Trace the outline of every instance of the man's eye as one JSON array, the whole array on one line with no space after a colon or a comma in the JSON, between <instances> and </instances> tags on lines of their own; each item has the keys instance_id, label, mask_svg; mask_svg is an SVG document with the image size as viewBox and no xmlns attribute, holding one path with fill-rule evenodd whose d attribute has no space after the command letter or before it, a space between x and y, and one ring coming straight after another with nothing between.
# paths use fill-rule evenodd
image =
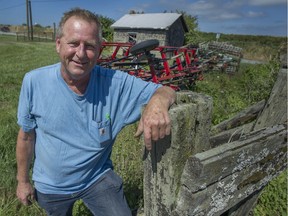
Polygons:
<instances>
[{"instance_id":1,"label":"man's eye","mask_svg":"<svg viewBox=\"0 0 288 216\"><path fill-rule=\"evenodd\" d=\"M86 48L90 50L94 50L95 48L95 46L93 45L86 45Z\"/></svg>"},{"instance_id":2,"label":"man's eye","mask_svg":"<svg viewBox=\"0 0 288 216\"><path fill-rule=\"evenodd\" d=\"M69 43L67 44L71 47L77 47L79 45L76 43Z\"/></svg>"}]
</instances>

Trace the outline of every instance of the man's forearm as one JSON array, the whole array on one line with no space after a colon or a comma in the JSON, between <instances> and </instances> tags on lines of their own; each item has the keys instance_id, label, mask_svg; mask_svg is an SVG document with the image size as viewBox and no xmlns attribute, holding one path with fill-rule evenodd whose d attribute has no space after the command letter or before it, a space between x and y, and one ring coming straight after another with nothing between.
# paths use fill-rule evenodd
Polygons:
<instances>
[{"instance_id":1,"label":"man's forearm","mask_svg":"<svg viewBox=\"0 0 288 216\"><path fill-rule=\"evenodd\" d=\"M34 130L33 132L26 133L21 129L20 129L18 134L16 150L17 170L17 178L18 182L29 182L29 170L32 159L33 158L35 141L35 134Z\"/></svg>"}]
</instances>

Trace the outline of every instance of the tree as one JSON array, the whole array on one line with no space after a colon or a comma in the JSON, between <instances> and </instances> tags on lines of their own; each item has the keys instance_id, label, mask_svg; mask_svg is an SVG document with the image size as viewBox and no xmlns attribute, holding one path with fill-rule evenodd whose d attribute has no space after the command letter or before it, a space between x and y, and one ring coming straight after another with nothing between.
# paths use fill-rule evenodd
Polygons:
<instances>
[{"instance_id":1,"label":"tree","mask_svg":"<svg viewBox=\"0 0 288 216\"><path fill-rule=\"evenodd\" d=\"M198 22L198 18L197 16L193 16L189 14L188 14L184 11L180 11L176 10L177 13L181 13L182 14L186 24L188 28L188 32L185 35L185 44L198 44L201 40L201 36L199 35Z\"/></svg>"},{"instance_id":2,"label":"tree","mask_svg":"<svg viewBox=\"0 0 288 216\"><path fill-rule=\"evenodd\" d=\"M129 14L144 14L146 12L142 11L136 11L132 9L132 10L129 11Z\"/></svg>"},{"instance_id":3,"label":"tree","mask_svg":"<svg viewBox=\"0 0 288 216\"><path fill-rule=\"evenodd\" d=\"M112 30L111 25L116 21L112 19L101 15L100 15L98 16L102 26L102 34L104 39L108 41L112 41L113 39L113 28Z\"/></svg>"},{"instance_id":4,"label":"tree","mask_svg":"<svg viewBox=\"0 0 288 216\"><path fill-rule=\"evenodd\" d=\"M39 28L43 28L41 24L36 23L34 26L35 27Z\"/></svg>"},{"instance_id":5,"label":"tree","mask_svg":"<svg viewBox=\"0 0 288 216\"><path fill-rule=\"evenodd\" d=\"M131 10L130 9L129 14L135 14L138 13L134 10Z\"/></svg>"}]
</instances>

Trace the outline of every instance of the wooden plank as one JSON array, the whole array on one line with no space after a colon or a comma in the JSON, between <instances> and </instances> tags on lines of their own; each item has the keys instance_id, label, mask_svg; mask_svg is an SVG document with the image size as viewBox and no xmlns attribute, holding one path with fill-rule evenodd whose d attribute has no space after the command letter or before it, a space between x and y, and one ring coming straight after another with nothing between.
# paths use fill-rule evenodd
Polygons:
<instances>
[{"instance_id":1,"label":"wooden plank","mask_svg":"<svg viewBox=\"0 0 288 216\"><path fill-rule=\"evenodd\" d=\"M230 175L220 181L216 182L215 183L196 193L191 193L190 189L184 185L180 188L179 197L178 195L177 205L173 215L192 215L196 215L215 216L220 215L228 210L243 200L257 192L263 188L270 181L282 171L286 166L279 167L279 172L274 172L268 175L262 175L262 172L256 172L254 171L260 168L255 165L252 166L240 172ZM239 187L243 182L243 178L249 180L249 184L245 184L243 187ZM266 167L269 169L276 164L271 163ZM281 157L280 163L285 162L285 157ZM266 173L269 170L265 170Z\"/></svg>"},{"instance_id":2,"label":"wooden plank","mask_svg":"<svg viewBox=\"0 0 288 216\"><path fill-rule=\"evenodd\" d=\"M261 128L272 126L276 124L281 124L286 123L287 125L287 69L281 69L278 75L278 77L272 90L268 101L267 102L263 111L259 116L256 121L254 130L257 130Z\"/></svg>"},{"instance_id":3,"label":"wooden plank","mask_svg":"<svg viewBox=\"0 0 288 216\"><path fill-rule=\"evenodd\" d=\"M225 211L225 215L226 213L230 216L241 216L252 215L251 213L253 209L254 209L257 204L258 198L261 193L262 190L259 190L255 192L242 201L238 203L237 204L237 205L231 208L226 212Z\"/></svg>"},{"instance_id":4,"label":"wooden plank","mask_svg":"<svg viewBox=\"0 0 288 216\"><path fill-rule=\"evenodd\" d=\"M286 147L287 137L286 125L280 125L268 128L264 130L261 130L251 134L245 140L224 144L220 146L202 153L199 153L193 156L188 159L184 168L182 176L182 184L186 185L193 193L204 189L208 186L232 174L252 165L252 164L259 163L263 160L268 157L274 156L275 152L279 151L283 148Z\"/></svg>"},{"instance_id":5,"label":"wooden plank","mask_svg":"<svg viewBox=\"0 0 288 216\"><path fill-rule=\"evenodd\" d=\"M244 125L238 126L240 127L233 128L229 130L224 131L214 136L210 137L210 144L212 148L214 148L220 145L238 140L242 137L249 133L252 129L254 127L255 121L252 122Z\"/></svg>"},{"instance_id":6,"label":"wooden plank","mask_svg":"<svg viewBox=\"0 0 288 216\"><path fill-rule=\"evenodd\" d=\"M265 100L263 100L253 105L238 113L238 114L231 118L222 122L215 126L211 128L211 134L212 136L217 134L223 131L243 125L252 121L256 119L259 113L263 109L265 104Z\"/></svg>"},{"instance_id":7,"label":"wooden plank","mask_svg":"<svg viewBox=\"0 0 288 216\"><path fill-rule=\"evenodd\" d=\"M269 181L280 173L283 169L287 168L287 132L285 127L281 125L276 128L271 128L261 131L261 134L253 134L251 138L243 142L229 143L233 146L223 148L221 146L211 151L200 153L188 159L181 180L182 185L179 193L176 208L172 215L214 215L220 215L248 197L256 193L264 187ZM267 135L261 135L262 133Z\"/></svg>"}]
</instances>

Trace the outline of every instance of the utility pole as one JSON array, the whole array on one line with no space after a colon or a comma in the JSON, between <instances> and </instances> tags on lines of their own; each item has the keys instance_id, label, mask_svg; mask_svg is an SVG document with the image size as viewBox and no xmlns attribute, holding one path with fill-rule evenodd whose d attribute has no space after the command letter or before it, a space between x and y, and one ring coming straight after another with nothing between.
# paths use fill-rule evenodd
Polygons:
<instances>
[{"instance_id":1,"label":"utility pole","mask_svg":"<svg viewBox=\"0 0 288 216\"><path fill-rule=\"evenodd\" d=\"M26 11L27 25L27 32L28 40L30 40L30 28L29 25L30 27L29 20L29 2L28 4L29 0L26 0Z\"/></svg>"},{"instance_id":2,"label":"utility pole","mask_svg":"<svg viewBox=\"0 0 288 216\"><path fill-rule=\"evenodd\" d=\"M32 1L28 0L29 6L29 15L30 21L31 35L31 39L33 42L33 28L32 13L31 6L31 2Z\"/></svg>"},{"instance_id":3,"label":"utility pole","mask_svg":"<svg viewBox=\"0 0 288 216\"><path fill-rule=\"evenodd\" d=\"M55 41L56 37L56 25L54 21L53 23L53 41Z\"/></svg>"}]
</instances>

